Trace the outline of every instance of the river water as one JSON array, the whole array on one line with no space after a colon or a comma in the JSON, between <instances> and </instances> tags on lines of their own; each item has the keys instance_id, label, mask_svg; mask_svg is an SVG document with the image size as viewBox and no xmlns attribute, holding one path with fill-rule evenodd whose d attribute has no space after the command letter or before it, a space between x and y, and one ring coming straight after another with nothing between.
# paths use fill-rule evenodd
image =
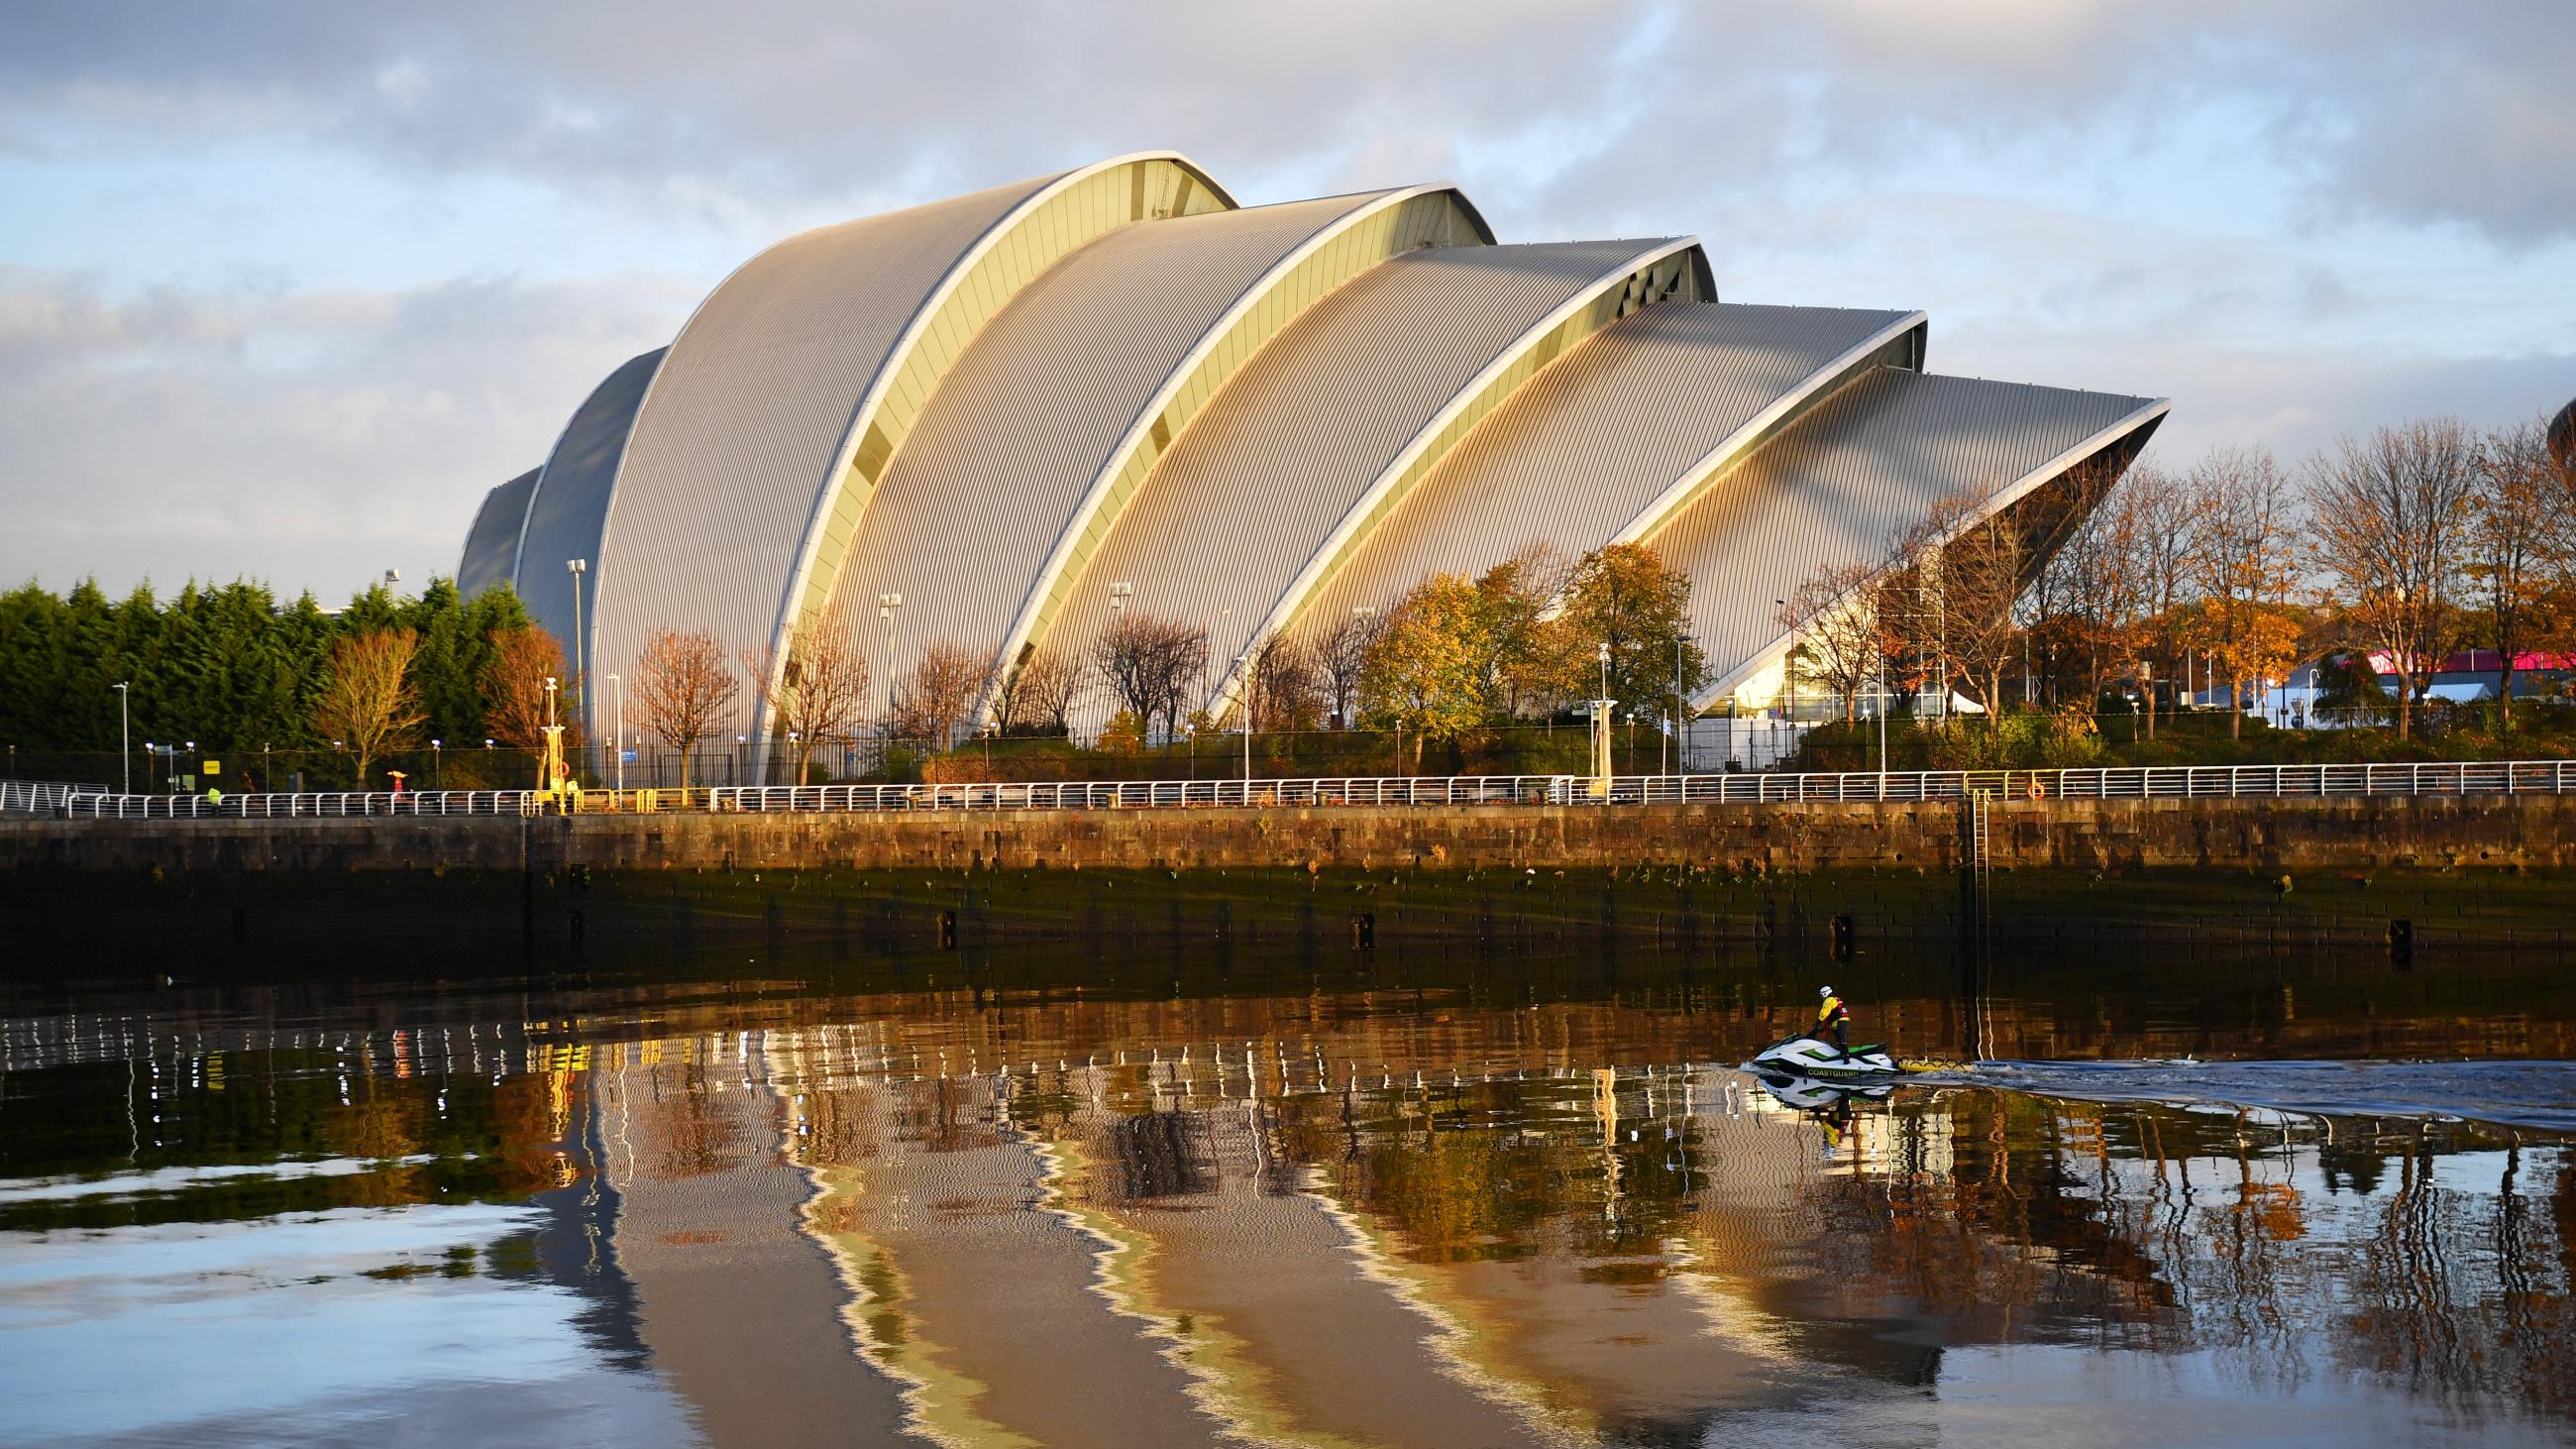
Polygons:
<instances>
[{"instance_id":1,"label":"river water","mask_svg":"<svg viewBox=\"0 0 2576 1449\"><path fill-rule=\"evenodd\" d=\"M0 995L0 1435L7 1442L1310 1444L2156 1443L2566 1442L2576 1423L2576 1093L2569 974L2555 958L2463 953L2422 961L2116 951L1977 963L1902 954L1832 968L1765 957L1484 956L1159 950L1133 960L780 957L709 951L575 977L428 980L287 962L142 988ZM1734 1066L1797 1023L1828 980L1853 999L1861 1033L1945 1065L1876 1096L1772 1088Z\"/></svg>"}]
</instances>

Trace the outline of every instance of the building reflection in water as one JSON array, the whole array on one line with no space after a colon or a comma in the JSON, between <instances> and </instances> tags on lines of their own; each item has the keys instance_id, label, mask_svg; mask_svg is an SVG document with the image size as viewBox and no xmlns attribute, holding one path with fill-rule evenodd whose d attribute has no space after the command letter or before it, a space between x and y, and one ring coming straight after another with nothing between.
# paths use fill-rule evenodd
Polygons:
<instances>
[{"instance_id":1,"label":"building reflection in water","mask_svg":"<svg viewBox=\"0 0 2576 1449\"><path fill-rule=\"evenodd\" d=\"M1673 1441L1828 1402L1883 1430L1956 1426L1954 1388L2006 1361L2031 1374L2156 1361L2161 1391L2207 1406L2295 1400L2311 1433L2406 1424L2549 1439L2570 1432L2576 1161L2559 1138L2453 1121L2053 1098L1982 1083L1904 1086L1884 1099L1783 1099L1726 1066L1707 1023L1611 1002L1429 1011L1396 998L991 1004L944 993L798 1001L787 1022L717 1007L560 1020L295 1034L134 1019L8 1023L8 1094L61 1109L0 1115L0 1233L30 1236L466 1200L538 1204L540 1225L483 1253L487 1270L582 1292L584 1344L601 1362L649 1370L710 1438L806 1440L904 1428L943 1442L1203 1442L1220 1433L1258 1441L1453 1444Z\"/></svg>"}]
</instances>

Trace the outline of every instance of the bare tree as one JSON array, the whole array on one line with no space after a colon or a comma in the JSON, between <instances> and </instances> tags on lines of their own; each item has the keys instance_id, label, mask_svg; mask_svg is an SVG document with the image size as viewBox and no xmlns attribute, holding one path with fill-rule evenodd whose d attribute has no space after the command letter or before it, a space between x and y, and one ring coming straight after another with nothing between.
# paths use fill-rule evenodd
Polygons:
<instances>
[{"instance_id":1,"label":"bare tree","mask_svg":"<svg viewBox=\"0 0 2576 1449\"><path fill-rule=\"evenodd\" d=\"M2230 737L2241 737L2243 690L2274 662L2272 642L2279 638L2280 626L2264 624L2265 608L2285 597L2296 571L2291 482L2266 449L2214 449L2189 474L2188 490L2197 501L2198 543L2191 564L2202 598L2202 638L2231 681Z\"/></svg>"},{"instance_id":2,"label":"bare tree","mask_svg":"<svg viewBox=\"0 0 2576 1449\"><path fill-rule=\"evenodd\" d=\"M488 703L484 725L492 736L517 748L537 748L543 744L543 729L548 719L547 680L564 678L564 656L560 645L548 631L532 626L493 631L490 637L493 652L477 680ZM566 726L565 738L569 749L577 732L577 720L560 713L557 721Z\"/></svg>"},{"instance_id":3,"label":"bare tree","mask_svg":"<svg viewBox=\"0 0 2576 1449\"><path fill-rule=\"evenodd\" d=\"M1843 699L1846 723L1856 723L1859 694L1878 677L1886 653L1878 606L1882 568L1854 561L1824 564L1794 590L1775 619L1793 635L1793 653L1804 661L1804 672Z\"/></svg>"},{"instance_id":4,"label":"bare tree","mask_svg":"<svg viewBox=\"0 0 2576 1449\"><path fill-rule=\"evenodd\" d=\"M986 682L990 653L947 639L928 644L915 666L904 677L897 690L897 728L902 735L928 740L933 751L945 751L955 743Z\"/></svg>"},{"instance_id":5,"label":"bare tree","mask_svg":"<svg viewBox=\"0 0 2576 1449\"><path fill-rule=\"evenodd\" d=\"M1988 712L1989 727L1998 727L2004 707L2002 680L2025 647L2016 605L2032 564L2031 544L2019 520L2007 509L1978 516L1942 548L1940 574L1950 656L1976 685Z\"/></svg>"},{"instance_id":6,"label":"bare tree","mask_svg":"<svg viewBox=\"0 0 2576 1449\"><path fill-rule=\"evenodd\" d=\"M1096 670L1118 701L1150 732L1156 715L1163 717L1165 740L1177 734L1178 721L1192 684L1200 678L1208 657L1209 637L1204 627L1134 611L1121 611L1092 643L1092 659Z\"/></svg>"},{"instance_id":7,"label":"bare tree","mask_svg":"<svg viewBox=\"0 0 2576 1449\"><path fill-rule=\"evenodd\" d=\"M746 655L743 662L769 715L771 735L785 739L793 769L791 783L805 784L814 752L828 739L853 737L864 718L871 677L862 649L850 634L809 623L798 627L789 637L785 660L777 659L774 649Z\"/></svg>"},{"instance_id":8,"label":"bare tree","mask_svg":"<svg viewBox=\"0 0 2576 1449\"><path fill-rule=\"evenodd\" d=\"M2543 426L2526 423L2490 433L2479 450L2477 484L2471 507L2467 572L2486 604L2500 661L2500 705L2504 721L2510 726L2516 655L2529 641L2545 596L2562 583L2576 546L2576 526L2571 526L2570 511L2576 500L2568 485L2576 477L2551 455Z\"/></svg>"},{"instance_id":9,"label":"bare tree","mask_svg":"<svg viewBox=\"0 0 2576 1449\"><path fill-rule=\"evenodd\" d=\"M1312 728L1324 711L1324 687L1308 646L1295 638L1272 633L1263 635L1246 651L1250 664L1251 715L1256 731L1275 732Z\"/></svg>"},{"instance_id":10,"label":"bare tree","mask_svg":"<svg viewBox=\"0 0 2576 1449\"><path fill-rule=\"evenodd\" d=\"M335 740L345 741L356 756L358 789L367 789L372 761L401 742L426 719L408 675L419 638L412 629L382 629L335 639L331 647L331 667L316 704L315 726Z\"/></svg>"},{"instance_id":11,"label":"bare tree","mask_svg":"<svg viewBox=\"0 0 2576 1449\"><path fill-rule=\"evenodd\" d=\"M1083 661L1051 648L1028 644L1003 674L994 691L995 728L1003 735L1033 731L1049 734L1064 734L1069 714L1080 693L1084 671Z\"/></svg>"},{"instance_id":12,"label":"bare tree","mask_svg":"<svg viewBox=\"0 0 2576 1449\"><path fill-rule=\"evenodd\" d=\"M2132 566L2137 555L2138 504L2135 490L2125 478L2108 481L2083 506L2076 509L2023 596L2022 612L2052 705L2065 702L2062 686L2071 679L2087 709L2131 655L2129 636L2140 606L2139 580Z\"/></svg>"},{"instance_id":13,"label":"bare tree","mask_svg":"<svg viewBox=\"0 0 2576 1449\"><path fill-rule=\"evenodd\" d=\"M2024 648L2017 604L2023 585L2034 570L2033 550L2020 522L2010 509L1988 510L1989 490L1972 485L1937 500L1928 514L1903 540L1898 555L1909 566L1900 570L1899 589L1910 581L1921 602L1911 619L1915 644L1947 667L1955 667L1981 696L1990 724L1999 724L2002 702L2001 679Z\"/></svg>"},{"instance_id":14,"label":"bare tree","mask_svg":"<svg viewBox=\"0 0 2576 1449\"><path fill-rule=\"evenodd\" d=\"M1382 610L1354 610L1348 617L1337 619L1313 638L1309 648L1338 728L1353 728L1359 687L1373 641L1382 621Z\"/></svg>"},{"instance_id":15,"label":"bare tree","mask_svg":"<svg viewBox=\"0 0 2576 1449\"><path fill-rule=\"evenodd\" d=\"M2399 738L2410 737L2412 706L2453 640L2453 600L2461 590L2478 479L2476 448L2458 420L2443 418L2378 429L2366 437L2340 438L2334 453L2313 463L2308 481L2316 564L2332 576L2354 641L2385 656L2400 682Z\"/></svg>"},{"instance_id":16,"label":"bare tree","mask_svg":"<svg viewBox=\"0 0 2576 1449\"><path fill-rule=\"evenodd\" d=\"M2131 641L2135 657L2160 667L2170 680L2178 647L2179 609L2188 596L2203 543L2204 504L2183 480L2149 463L2134 468L2123 486L2130 523L2127 535L2136 552L2130 564L2137 612ZM2156 703L2152 677L2139 680L2148 738L2154 738ZM2140 672L2152 676L2153 667Z\"/></svg>"},{"instance_id":17,"label":"bare tree","mask_svg":"<svg viewBox=\"0 0 2576 1449\"><path fill-rule=\"evenodd\" d=\"M732 706L741 689L729 667L723 645L705 633L681 633L666 629L653 634L636 662L636 701L644 728L681 754L681 788L690 787L693 749L721 713Z\"/></svg>"},{"instance_id":18,"label":"bare tree","mask_svg":"<svg viewBox=\"0 0 2576 1449\"><path fill-rule=\"evenodd\" d=\"M2042 659L2042 674L2051 704L2064 702L2061 687L2071 673L2078 683L2077 696L2089 703L2103 688L2107 660L2120 656L2115 641L2134 610L2132 579L2125 565L2130 552L2125 534L2127 511L2118 506L2118 491L2087 513L2041 567L2024 599L2024 618Z\"/></svg>"}]
</instances>

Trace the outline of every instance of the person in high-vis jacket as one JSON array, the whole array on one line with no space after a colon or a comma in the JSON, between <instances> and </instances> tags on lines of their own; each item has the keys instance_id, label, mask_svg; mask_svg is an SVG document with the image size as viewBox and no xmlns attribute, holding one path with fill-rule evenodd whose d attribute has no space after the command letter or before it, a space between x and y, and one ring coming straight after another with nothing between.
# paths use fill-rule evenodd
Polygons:
<instances>
[{"instance_id":1,"label":"person in high-vis jacket","mask_svg":"<svg viewBox=\"0 0 2576 1449\"><path fill-rule=\"evenodd\" d=\"M1830 1032L1838 1050L1848 1052L1848 1032L1850 1015L1844 1003L1831 986L1820 987L1820 1005L1816 1016L1815 1034L1820 1037Z\"/></svg>"}]
</instances>

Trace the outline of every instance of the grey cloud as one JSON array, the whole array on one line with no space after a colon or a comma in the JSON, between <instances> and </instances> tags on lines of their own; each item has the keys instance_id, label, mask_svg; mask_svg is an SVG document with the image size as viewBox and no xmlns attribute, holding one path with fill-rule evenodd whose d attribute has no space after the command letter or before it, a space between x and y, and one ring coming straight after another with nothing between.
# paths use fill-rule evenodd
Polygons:
<instances>
[{"instance_id":1,"label":"grey cloud","mask_svg":"<svg viewBox=\"0 0 2576 1449\"><path fill-rule=\"evenodd\" d=\"M1178 144L1223 169L1358 184L1397 179L1385 166L1521 147L1554 158L1555 197L1528 199L1528 176L1490 206L1598 215L1639 192L1774 186L1820 167L1860 180L1932 147L2060 146L2093 152L2144 144L2193 104L2217 103L2298 177L2317 216L2465 223L2513 246L2576 235L2576 168L2565 163L2576 98L2562 77L2576 16L2561 0L2438 8L2403 0L2289 0L2259 7L2186 0L2147 11L2105 0L1852 0L1801 7L1618 0L1397 5L1325 0L1289 8L1181 3L1017 6L772 4L746 10L681 0L586 6L461 0L435 7L93 4L19 13L0 52L0 134L22 148L284 128L425 168L526 173L566 187L622 187L652 198L710 190L772 203L878 192L931 195L1139 146Z\"/></svg>"},{"instance_id":2,"label":"grey cloud","mask_svg":"<svg viewBox=\"0 0 2576 1449\"><path fill-rule=\"evenodd\" d=\"M661 279L626 278L582 286L535 287L485 278L407 292L189 292L167 288L130 300L105 295L83 278L22 270L0 272L0 489L12 526L0 530L0 582L36 577L57 588L113 559L112 589L148 575L161 585L246 572L339 594L392 565L413 580L453 569L459 539L484 489L541 460L583 390L628 355L668 339L693 297Z\"/></svg>"}]
</instances>

